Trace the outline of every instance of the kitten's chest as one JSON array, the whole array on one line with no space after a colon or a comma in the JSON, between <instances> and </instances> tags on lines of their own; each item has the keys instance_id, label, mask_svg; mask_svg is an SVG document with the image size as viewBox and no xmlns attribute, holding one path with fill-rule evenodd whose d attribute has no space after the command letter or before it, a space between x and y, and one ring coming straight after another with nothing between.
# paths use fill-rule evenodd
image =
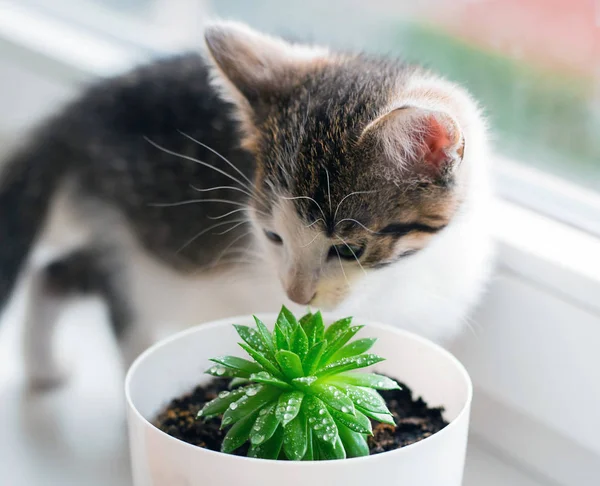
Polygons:
<instances>
[{"instance_id":1,"label":"kitten's chest","mask_svg":"<svg viewBox=\"0 0 600 486\"><path fill-rule=\"evenodd\" d=\"M222 272L200 273L193 275L184 275L142 254L136 254L135 264L131 266L131 274L129 279L137 317L141 324L154 326L160 334L164 333L168 334L200 323L237 315L247 315L253 313L276 311L286 300L275 272L263 263L245 264Z\"/></svg>"}]
</instances>

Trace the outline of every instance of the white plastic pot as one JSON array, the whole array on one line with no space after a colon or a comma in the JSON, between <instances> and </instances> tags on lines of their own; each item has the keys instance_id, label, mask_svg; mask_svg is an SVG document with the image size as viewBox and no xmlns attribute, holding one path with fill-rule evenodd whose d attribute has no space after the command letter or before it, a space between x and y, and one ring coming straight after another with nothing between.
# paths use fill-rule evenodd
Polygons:
<instances>
[{"instance_id":1,"label":"white plastic pot","mask_svg":"<svg viewBox=\"0 0 600 486\"><path fill-rule=\"evenodd\" d=\"M210 379L204 372L209 365L209 358L221 355L243 355L232 323L255 325L250 317L228 319L199 326L175 335L151 347L138 358L128 372L125 383L133 477L135 486L368 486L460 486L462 482L472 391L470 378L461 363L444 349L414 334L381 324L368 324L359 334L379 339L372 351L388 359L375 366L375 370L404 382L430 405L445 407L444 417L450 424L439 432L419 442L397 450L367 457L333 461L294 462L253 459L214 452L190 445L165 434L150 423L159 411L173 399L191 390L197 385ZM274 323L276 315L261 316L267 325Z\"/></svg>"}]
</instances>

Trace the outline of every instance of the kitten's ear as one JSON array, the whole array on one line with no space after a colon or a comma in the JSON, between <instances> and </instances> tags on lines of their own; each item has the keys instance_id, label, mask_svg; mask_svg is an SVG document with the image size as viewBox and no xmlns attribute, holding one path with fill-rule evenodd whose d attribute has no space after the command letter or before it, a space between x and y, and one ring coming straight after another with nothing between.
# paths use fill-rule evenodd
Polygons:
<instances>
[{"instance_id":1,"label":"kitten's ear","mask_svg":"<svg viewBox=\"0 0 600 486\"><path fill-rule=\"evenodd\" d=\"M234 22L219 22L208 27L205 31L205 39L209 52L226 88L235 91L229 94L236 100L236 94L240 94L251 104L263 94L282 89L292 84L299 73L306 72L312 63L325 59L327 51L321 48L291 44L283 40L257 32L243 24Z\"/></svg>"},{"instance_id":2,"label":"kitten's ear","mask_svg":"<svg viewBox=\"0 0 600 486\"><path fill-rule=\"evenodd\" d=\"M386 158L401 169L409 170L421 177L436 179L448 177L456 166L462 161L465 141L459 126L455 119L445 112L431 110L409 106L395 109L382 116L367 126L361 138L367 139L379 149L383 151Z\"/></svg>"}]
</instances>

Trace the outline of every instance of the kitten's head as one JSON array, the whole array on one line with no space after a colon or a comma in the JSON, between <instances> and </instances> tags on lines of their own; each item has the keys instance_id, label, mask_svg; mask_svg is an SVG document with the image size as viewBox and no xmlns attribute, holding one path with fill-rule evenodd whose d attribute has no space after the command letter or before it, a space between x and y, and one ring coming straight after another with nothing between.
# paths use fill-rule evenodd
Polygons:
<instances>
[{"instance_id":1,"label":"kitten's head","mask_svg":"<svg viewBox=\"0 0 600 486\"><path fill-rule=\"evenodd\" d=\"M250 213L258 237L277 265L282 285L290 299L300 304L312 304L327 308L335 307L347 296L354 282L365 274L399 261L424 249L452 219L464 196L465 171L460 164L470 144L452 110L456 102L447 89L439 89L439 81L423 71L394 61L378 59L363 55L331 54L324 49L295 45L253 31L242 25L226 23L207 28L206 41L215 66L215 80L226 98L235 104L244 136L244 146L256 157L257 169Z\"/></svg>"}]
</instances>

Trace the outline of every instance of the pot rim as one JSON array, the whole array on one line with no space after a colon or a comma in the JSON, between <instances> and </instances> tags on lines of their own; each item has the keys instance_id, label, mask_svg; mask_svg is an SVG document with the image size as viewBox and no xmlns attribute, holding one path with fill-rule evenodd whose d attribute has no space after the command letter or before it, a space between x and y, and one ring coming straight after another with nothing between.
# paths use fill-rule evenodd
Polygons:
<instances>
[{"instance_id":1,"label":"pot rim","mask_svg":"<svg viewBox=\"0 0 600 486\"><path fill-rule=\"evenodd\" d=\"M236 320L249 319L253 315L239 315L208 322L204 324L200 324L174 334L159 341L148 348L135 359L126 374L124 383L126 402L129 409L135 414L136 418L154 429L167 441L174 441L198 454L208 454L207 461L213 455L217 455L222 458L226 457L240 464L249 461L263 463L272 467L310 467L315 468L324 467L347 462L369 461L382 460L382 456L389 458L393 454L399 454L408 449L413 450L432 440L438 440L464 416L469 411L473 396L473 386L470 376L462 363L451 353L439 345L415 333L401 329L391 325L365 319L354 318L353 320L361 321L368 327L376 327L419 342L440 353L448 358L458 370L467 384L467 398L464 405L458 414L446 427L426 438L412 444L387 452L367 456L337 460L307 461L288 461L253 458L228 454L199 447L173 437L158 428L144 417L133 403L130 393L130 385L132 377L142 361L152 354L159 348L197 332L227 325L231 326ZM255 316L264 321L275 318L279 313L260 313ZM336 319L331 313L322 313L325 319Z\"/></svg>"}]
</instances>

